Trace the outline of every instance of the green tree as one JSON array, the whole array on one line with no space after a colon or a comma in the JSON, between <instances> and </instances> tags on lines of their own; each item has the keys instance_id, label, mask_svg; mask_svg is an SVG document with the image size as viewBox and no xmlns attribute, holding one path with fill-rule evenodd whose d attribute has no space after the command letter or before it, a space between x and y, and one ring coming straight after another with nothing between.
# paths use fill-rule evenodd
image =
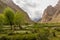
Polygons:
<instances>
[{"instance_id":1,"label":"green tree","mask_svg":"<svg viewBox=\"0 0 60 40\"><path fill-rule=\"evenodd\" d=\"M24 24L24 15L20 12L16 12L15 17L15 24L19 26L20 28L21 29L22 29L21 25Z\"/></svg>"},{"instance_id":2,"label":"green tree","mask_svg":"<svg viewBox=\"0 0 60 40\"><path fill-rule=\"evenodd\" d=\"M0 14L0 33L2 30L2 28L4 24L4 18L2 14Z\"/></svg>"},{"instance_id":3,"label":"green tree","mask_svg":"<svg viewBox=\"0 0 60 40\"><path fill-rule=\"evenodd\" d=\"M8 23L10 24L12 30L12 26L14 23L14 12L11 8L7 7L4 11L5 15L5 19L6 18Z\"/></svg>"},{"instance_id":4,"label":"green tree","mask_svg":"<svg viewBox=\"0 0 60 40\"><path fill-rule=\"evenodd\" d=\"M0 14L0 25L3 24L4 24L4 15L2 14Z\"/></svg>"}]
</instances>

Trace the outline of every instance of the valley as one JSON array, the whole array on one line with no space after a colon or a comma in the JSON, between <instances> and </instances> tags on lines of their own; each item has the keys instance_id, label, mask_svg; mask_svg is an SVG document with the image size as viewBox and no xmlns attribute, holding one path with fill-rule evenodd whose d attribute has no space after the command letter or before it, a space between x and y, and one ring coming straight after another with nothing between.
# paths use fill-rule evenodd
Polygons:
<instances>
[{"instance_id":1,"label":"valley","mask_svg":"<svg viewBox=\"0 0 60 40\"><path fill-rule=\"evenodd\" d=\"M44 10L44 13L42 17L39 21L36 22L31 20L27 13L18 6L13 3L12 0L0 0L0 40L60 40L60 0L59 1L56 5L57 6L52 7L54 6L50 5Z\"/></svg>"}]
</instances>

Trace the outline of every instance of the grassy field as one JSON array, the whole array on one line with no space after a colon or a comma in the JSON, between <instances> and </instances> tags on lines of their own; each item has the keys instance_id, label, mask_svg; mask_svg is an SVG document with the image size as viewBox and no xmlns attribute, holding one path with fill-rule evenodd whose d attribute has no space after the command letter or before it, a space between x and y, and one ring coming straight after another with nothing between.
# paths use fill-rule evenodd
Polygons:
<instances>
[{"instance_id":1,"label":"grassy field","mask_svg":"<svg viewBox=\"0 0 60 40\"><path fill-rule=\"evenodd\" d=\"M20 28L16 26L16 29L11 30L11 27L9 25L5 25L1 28L0 29L0 40L60 40L60 29L59 24L54 23L56 24L53 24L49 23L51 24L46 23L42 24L43 23L38 24L38 22L36 25L36 23L32 25L22 25L22 28L24 29L18 29Z\"/></svg>"}]
</instances>

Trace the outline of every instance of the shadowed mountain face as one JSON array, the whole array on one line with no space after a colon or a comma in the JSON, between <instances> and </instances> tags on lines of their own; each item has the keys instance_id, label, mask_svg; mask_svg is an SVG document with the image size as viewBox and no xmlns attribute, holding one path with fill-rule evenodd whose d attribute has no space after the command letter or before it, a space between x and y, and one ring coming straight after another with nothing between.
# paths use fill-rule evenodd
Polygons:
<instances>
[{"instance_id":1,"label":"shadowed mountain face","mask_svg":"<svg viewBox=\"0 0 60 40\"><path fill-rule=\"evenodd\" d=\"M51 22L55 23L56 22L60 22L60 0L59 0L55 7L52 7L51 5L46 8L43 15L41 22Z\"/></svg>"},{"instance_id":2,"label":"shadowed mountain face","mask_svg":"<svg viewBox=\"0 0 60 40\"><path fill-rule=\"evenodd\" d=\"M22 12L23 15L24 13L25 20L26 22L31 23L32 23L31 19L29 17L26 12L25 12L19 7L12 2L12 0L0 0L0 13L4 11L3 10L7 7L10 7L11 8L16 12L17 11Z\"/></svg>"}]
</instances>

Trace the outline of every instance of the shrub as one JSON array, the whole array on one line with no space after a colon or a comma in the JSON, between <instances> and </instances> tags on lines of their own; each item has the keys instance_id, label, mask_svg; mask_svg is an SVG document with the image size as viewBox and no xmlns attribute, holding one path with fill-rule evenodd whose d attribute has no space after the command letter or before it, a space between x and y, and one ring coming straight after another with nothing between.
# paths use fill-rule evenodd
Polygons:
<instances>
[{"instance_id":1,"label":"shrub","mask_svg":"<svg viewBox=\"0 0 60 40\"><path fill-rule=\"evenodd\" d=\"M8 37L4 36L3 35L0 39L1 40L10 40Z\"/></svg>"}]
</instances>

